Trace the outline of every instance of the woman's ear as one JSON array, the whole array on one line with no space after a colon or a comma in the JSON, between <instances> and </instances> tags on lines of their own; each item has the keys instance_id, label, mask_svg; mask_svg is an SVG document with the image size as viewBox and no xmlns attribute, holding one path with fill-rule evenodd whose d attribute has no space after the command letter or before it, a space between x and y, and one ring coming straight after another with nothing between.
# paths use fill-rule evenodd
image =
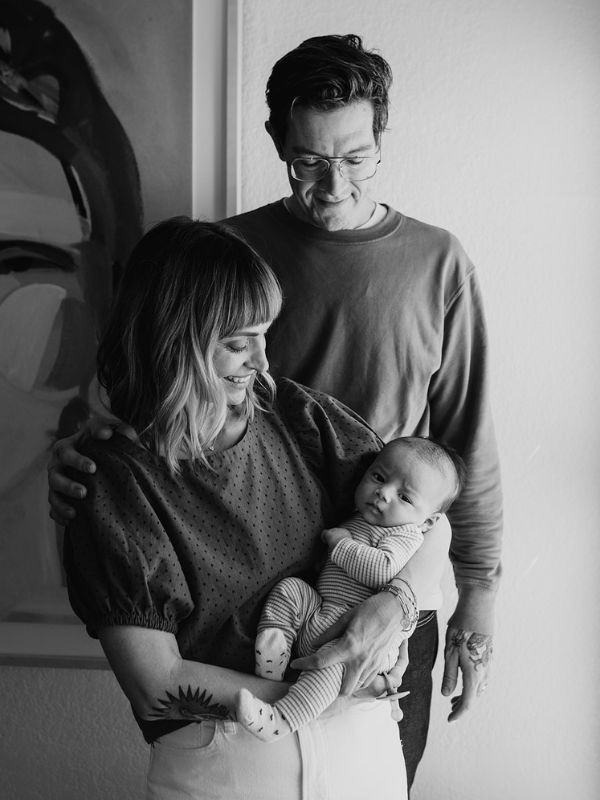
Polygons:
<instances>
[{"instance_id":1,"label":"woman's ear","mask_svg":"<svg viewBox=\"0 0 600 800\"><path fill-rule=\"evenodd\" d=\"M442 515L442 512L435 512L425 520L420 527L423 534L428 531L435 525Z\"/></svg>"},{"instance_id":2,"label":"woman's ear","mask_svg":"<svg viewBox=\"0 0 600 800\"><path fill-rule=\"evenodd\" d=\"M271 138L275 146L280 159L285 160L283 152L283 146L276 132L270 122L271 121L265 121L265 128L267 132Z\"/></svg>"}]
</instances>

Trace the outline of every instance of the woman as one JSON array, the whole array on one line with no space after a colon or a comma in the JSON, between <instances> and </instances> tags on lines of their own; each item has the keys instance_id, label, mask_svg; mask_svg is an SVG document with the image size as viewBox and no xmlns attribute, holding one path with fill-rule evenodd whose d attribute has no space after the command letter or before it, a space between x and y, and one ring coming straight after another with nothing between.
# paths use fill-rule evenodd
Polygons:
<instances>
[{"instance_id":1,"label":"woman","mask_svg":"<svg viewBox=\"0 0 600 800\"><path fill-rule=\"evenodd\" d=\"M87 494L65 536L65 559L71 603L93 636L98 637L152 751L148 780L148 798L278 798L402 798L406 793L401 749L387 703L346 699L297 735L268 746L241 730L233 720L234 699L242 686L271 703L284 694L287 685L254 677L254 637L262 602L271 587L285 575L311 575L321 554L320 531L349 512L352 492L365 463L382 443L351 411L330 398L283 379L275 392L265 352L265 335L281 304L280 288L267 265L235 234L224 226L176 218L157 225L138 244L124 273L108 327L99 351L99 375L114 414L139 431L137 443L117 434L106 442L88 441L84 451L99 467L96 475L87 479ZM402 603L386 592L387 617L402 625Z\"/></svg>"}]
</instances>

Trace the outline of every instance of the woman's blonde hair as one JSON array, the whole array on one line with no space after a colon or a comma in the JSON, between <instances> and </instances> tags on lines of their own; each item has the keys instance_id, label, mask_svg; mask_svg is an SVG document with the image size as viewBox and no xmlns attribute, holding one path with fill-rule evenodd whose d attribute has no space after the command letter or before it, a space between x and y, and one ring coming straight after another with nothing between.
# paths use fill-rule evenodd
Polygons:
<instances>
[{"instance_id":1,"label":"woman's blonde hair","mask_svg":"<svg viewBox=\"0 0 600 800\"><path fill-rule=\"evenodd\" d=\"M166 460L170 469L177 472L179 459L197 459L206 464L205 451L210 448L225 423L227 406L225 390L214 369L213 360L217 343L238 330L272 321L279 312L282 300L279 283L268 265L239 234L225 224L193 221L185 217L176 217L162 222L145 234L133 251L122 276L109 322L98 351L98 378L107 392L112 412L137 430L143 444ZM248 392L244 413L251 419L256 408L268 408L274 397L274 383L269 373L257 374L254 386Z\"/></svg>"}]
</instances>

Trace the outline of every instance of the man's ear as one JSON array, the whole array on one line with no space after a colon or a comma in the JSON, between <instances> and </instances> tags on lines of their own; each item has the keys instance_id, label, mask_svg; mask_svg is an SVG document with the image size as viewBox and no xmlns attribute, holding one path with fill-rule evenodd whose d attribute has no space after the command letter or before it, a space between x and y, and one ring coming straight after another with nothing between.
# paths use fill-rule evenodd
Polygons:
<instances>
[{"instance_id":1,"label":"man's ear","mask_svg":"<svg viewBox=\"0 0 600 800\"><path fill-rule=\"evenodd\" d=\"M436 523L440 518L443 514L440 512L435 512L425 520L420 527L422 533L429 531Z\"/></svg>"},{"instance_id":2,"label":"man's ear","mask_svg":"<svg viewBox=\"0 0 600 800\"><path fill-rule=\"evenodd\" d=\"M280 159L285 161L283 150L283 146L276 132L270 122L271 121L265 121L265 128L267 132L271 138L275 146Z\"/></svg>"}]
</instances>

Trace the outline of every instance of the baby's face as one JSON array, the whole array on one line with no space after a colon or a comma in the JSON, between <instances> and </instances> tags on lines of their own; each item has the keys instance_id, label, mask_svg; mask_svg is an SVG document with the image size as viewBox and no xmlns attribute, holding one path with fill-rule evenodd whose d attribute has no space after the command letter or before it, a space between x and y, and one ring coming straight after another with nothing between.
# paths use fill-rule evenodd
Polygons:
<instances>
[{"instance_id":1,"label":"baby's face","mask_svg":"<svg viewBox=\"0 0 600 800\"><path fill-rule=\"evenodd\" d=\"M428 529L439 517L438 510L449 489L449 479L437 468L426 463L413 452L408 445L398 445L384 450L365 473L355 493L355 503L358 510L368 523L386 527L407 524L415 524Z\"/></svg>"}]
</instances>

